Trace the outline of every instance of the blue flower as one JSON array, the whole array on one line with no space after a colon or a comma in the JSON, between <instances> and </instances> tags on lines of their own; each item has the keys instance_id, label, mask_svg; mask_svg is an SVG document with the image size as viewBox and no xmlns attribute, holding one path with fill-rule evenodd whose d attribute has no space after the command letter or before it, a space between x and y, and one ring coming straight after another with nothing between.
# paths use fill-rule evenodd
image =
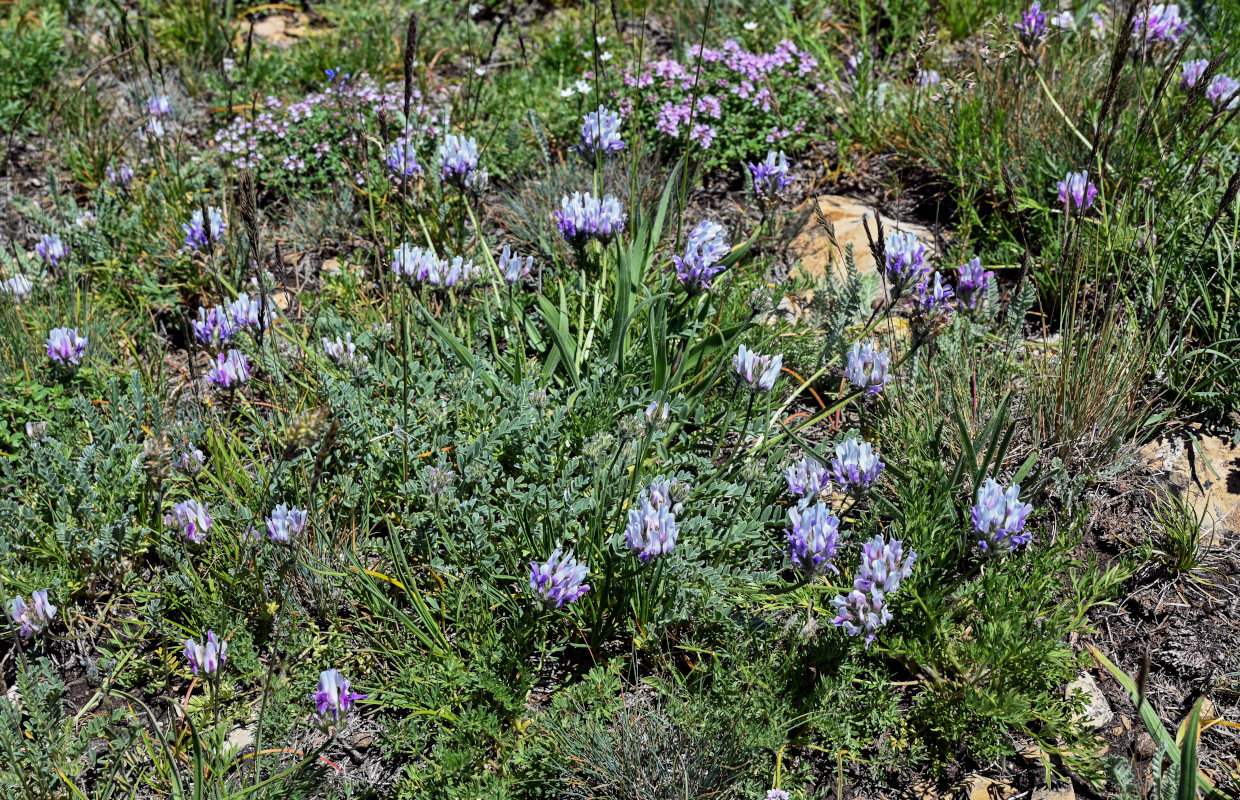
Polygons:
<instances>
[{"instance_id":1,"label":"blue flower","mask_svg":"<svg viewBox=\"0 0 1240 800\"><path fill-rule=\"evenodd\" d=\"M892 285L898 289L919 278L930 270L925 265L926 247L910 232L899 232L893 231L888 233L885 245L885 271Z\"/></svg>"},{"instance_id":2,"label":"blue flower","mask_svg":"<svg viewBox=\"0 0 1240 800\"><path fill-rule=\"evenodd\" d=\"M736 375L754 391L771 391L782 368L782 355L764 355L749 349L742 343L733 359L733 368Z\"/></svg>"},{"instance_id":3,"label":"blue flower","mask_svg":"<svg viewBox=\"0 0 1240 800\"><path fill-rule=\"evenodd\" d=\"M683 254L672 256L677 279L690 295L711 290L711 280L725 269L717 263L731 252L731 247L726 238L722 225L712 221L704 220L693 229L686 240Z\"/></svg>"},{"instance_id":4,"label":"blue flower","mask_svg":"<svg viewBox=\"0 0 1240 800\"><path fill-rule=\"evenodd\" d=\"M849 352L845 376L853 386L871 396L876 395L884 389L889 378L890 356L886 350L879 351L873 340L863 343L857 341Z\"/></svg>"},{"instance_id":5,"label":"blue flower","mask_svg":"<svg viewBox=\"0 0 1240 800\"><path fill-rule=\"evenodd\" d=\"M973 310L977 308L983 304L988 290L991 285L994 275L992 271L984 270L980 262L980 258L975 256L959 268L957 286L961 305Z\"/></svg>"},{"instance_id":6,"label":"blue flower","mask_svg":"<svg viewBox=\"0 0 1240 800\"><path fill-rule=\"evenodd\" d=\"M870 443L851 438L838 444L835 449L836 456L832 463L833 479L843 488L855 494L861 493L872 487L884 466Z\"/></svg>"},{"instance_id":7,"label":"blue flower","mask_svg":"<svg viewBox=\"0 0 1240 800\"><path fill-rule=\"evenodd\" d=\"M785 529L788 545L788 557L795 567L810 575L828 569L838 574L838 570L831 562L835 559L839 538L838 531L840 520L831 514L829 508L820 502L803 510L792 508L788 513L792 528Z\"/></svg>"},{"instance_id":8,"label":"blue flower","mask_svg":"<svg viewBox=\"0 0 1240 800\"><path fill-rule=\"evenodd\" d=\"M620 137L619 130L621 122L620 116L600 105L597 111L585 114L581 130L581 142L574 147L584 153L590 154L618 152L626 146L624 140Z\"/></svg>"},{"instance_id":9,"label":"blue flower","mask_svg":"<svg viewBox=\"0 0 1240 800\"><path fill-rule=\"evenodd\" d=\"M590 590L590 585L582 583L588 573L587 566L575 558L571 550L563 554L561 548L557 547L545 562L530 562L531 575L529 588L549 607L559 608L576 601Z\"/></svg>"},{"instance_id":10,"label":"blue flower","mask_svg":"<svg viewBox=\"0 0 1240 800\"><path fill-rule=\"evenodd\" d=\"M747 165L752 175L755 194L761 199L772 200L781 195L792 183L794 179L789 175L789 165L783 152L769 151L764 161Z\"/></svg>"},{"instance_id":11,"label":"blue flower","mask_svg":"<svg viewBox=\"0 0 1240 800\"><path fill-rule=\"evenodd\" d=\"M558 228L568 243L579 250L592 238L605 243L625 228L625 216L619 201L613 195L605 195L601 200L590 193L573 192L572 196L563 196L561 203L561 209L555 213Z\"/></svg>"},{"instance_id":12,"label":"blue flower","mask_svg":"<svg viewBox=\"0 0 1240 800\"><path fill-rule=\"evenodd\" d=\"M863 545L862 559L854 579L853 589L847 596L838 595L830 602L837 612L837 617L831 621L851 636L866 634L865 645L867 649L876 636L878 629L893 619L886 599L897 590L902 580L909 576L918 554L911 552L904 557L902 544L898 539L886 543L880 535Z\"/></svg>"},{"instance_id":13,"label":"blue flower","mask_svg":"<svg viewBox=\"0 0 1240 800\"><path fill-rule=\"evenodd\" d=\"M201 209L194 211L189 222L180 224L185 234L185 250L192 250L205 251L219 242L227 226L224 220L221 209L217 207L209 207L206 222Z\"/></svg>"}]
</instances>

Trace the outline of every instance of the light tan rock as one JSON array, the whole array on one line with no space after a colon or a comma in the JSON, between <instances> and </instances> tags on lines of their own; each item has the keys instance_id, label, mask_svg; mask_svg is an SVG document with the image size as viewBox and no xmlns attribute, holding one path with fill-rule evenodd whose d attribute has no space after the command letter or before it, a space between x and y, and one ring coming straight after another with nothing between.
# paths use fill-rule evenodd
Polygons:
<instances>
[{"instance_id":1,"label":"light tan rock","mask_svg":"<svg viewBox=\"0 0 1240 800\"><path fill-rule=\"evenodd\" d=\"M1114 714L1105 696L1093 676L1087 673L1081 673L1075 681L1069 683L1065 689L1065 697L1069 702L1073 700L1078 691L1083 692L1087 699L1087 703L1083 712L1073 712L1073 720L1083 720L1095 730L1100 730L1113 719Z\"/></svg>"},{"instance_id":2,"label":"light tan rock","mask_svg":"<svg viewBox=\"0 0 1240 800\"><path fill-rule=\"evenodd\" d=\"M966 797L970 800L1003 800L1018 793L1013 786L979 775L972 775L965 779L957 796Z\"/></svg>"},{"instance_id":3,"label":"light tan rock","mask_svg":"<svg viewBox=\"0 0 1240 800\"><path fill-rule=\"evenodd\" d=\"M1165 480L1170 491L1189 502L1202 522L1201 526L1203 545L1218 546L1240 534L1240 452L1227 439L1194 431L1195 448L1182 438L1156 440L1139 450L1139 456L1147 469Z\"/></svg>"},{"instance_id":4,"label":"light tan rock","mask_svg":"<svg viewBox=\"0 0 1240 800\"><path fill-rule=\"evenodd\" d=\"M804 227L789 245L789 254L800 261L803 269L812 277L820 279L826 276L828 268L834 268L836 277L844 276L843 254L851 243L858 270L861 274L875 272L876 266L863 225L863 219L868 219L871 234L877 237L876 210L853 198L837 195L824 195L817 198L824 216L834 227L836 240L839 246L838 251L812 212ZM935 238L925 226L895 220L883 215L882 224L886 232L899 230L914 233L927 248L929 257L935 253Z\"/></svg>"}]
</instances>

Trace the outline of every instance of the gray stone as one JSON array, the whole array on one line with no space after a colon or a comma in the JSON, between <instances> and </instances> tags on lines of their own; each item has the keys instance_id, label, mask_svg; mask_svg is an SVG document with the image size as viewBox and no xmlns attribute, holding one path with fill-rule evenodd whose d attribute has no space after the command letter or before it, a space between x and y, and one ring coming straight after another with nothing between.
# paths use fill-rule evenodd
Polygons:
<instances>
[{"instance_id":1,"label":"gray stone","mask_svg":"<svg viewBox=\"0 0 1240 800\"><path fill-rule=\"evenodd\" d=\"M1083 720L1095 730L1101 729L1113 719L1114 714L1105 696L1092 675L1082 672L1079 677L1065 687L1065 698L1072 702L1079 691L1086 696L1086 705L1083 712L1073 712L1073 720Z\"/></svg>"}]
</instances>

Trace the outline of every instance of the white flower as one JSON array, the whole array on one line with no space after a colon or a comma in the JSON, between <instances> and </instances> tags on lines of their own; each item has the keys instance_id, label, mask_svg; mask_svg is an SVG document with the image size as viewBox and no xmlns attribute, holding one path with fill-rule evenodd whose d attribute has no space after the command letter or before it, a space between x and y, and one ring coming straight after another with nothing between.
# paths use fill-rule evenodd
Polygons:
<instances>
[{"instance_id":1,"label":"white flower","mask_svg":"<svg viewBox=\"0 0 1240 800\"><path fill-rule=\"evenodd\" d=\"M486 74L487 70L485 67L476 67L474 71L477 76L483 76Z\"/></svg>"},{"instance_id":2,"label":"white flower","mask_svg":"<svg viewBox=\"0 0 1240 800\"><path fill-rule=\"evenodd\" d=\"M600 61L606 62L611 60L613 56L610 51L603 51L599 56Z\"/></svg>"},{"instance_id":3,"label":"white flower","mask_svg":"<svg viewBox=\"0 0 1240 800\"><path fill-rule=\"evenodd\" d=\"M743 23L743 28L748 31L756 30L759 26L757 22L750 21Z\"/></svg>"},{"instance_id":4,"label":"white flower","mask_svg":"<svg viewBox=\"0 0 1240 800\"><path fill-rule=\"evenodd\" d=\"M593 59L594 55L594 51L582 51L581 55L585 60L589 61Z\"/></svg>"},{"instance_id":5,"label":"white flower","mask_svg":"<svg viewBox=\"0 0 1240 800\"><path fill-rule=\"evenodd\" d=\"M578 93L587 94L593 90L591 86L586 80L578 80L574 83L573 87Z\"/></svg>"},{"instance_id":6,"label":"white flower","mask_svg":"<svg viewBox=\"0 0 1240 800\"><path fill-rule=\"evenodd\" d=\"M1049 24L1053 27L1059 28L1065 30L1075 30L1076 25L1074 15L1069 11L1065 11L1057 15L1053 16L1049 19Z\"/></svg>"},{"instance_id":7,"label":"white flower","mask_svg":"<svg viewBox=\"0 0 1240 800\"><path fill-rule=\"evenodd\" d=\"M567 98L571 97L576 93L573 87L570 86L560 91L560 96L563 98Z\"/></svg>"},{"instance_id":8,"label":"white flower","mask_svg":"<svg viewBox=\"0 0 1240 800\"><path fill-rule=\"evenodd\" d=\"M604 44L607 40L607 36L596 36L595 40L596 44L600 45Z\"/></svg>"}]
</instances>

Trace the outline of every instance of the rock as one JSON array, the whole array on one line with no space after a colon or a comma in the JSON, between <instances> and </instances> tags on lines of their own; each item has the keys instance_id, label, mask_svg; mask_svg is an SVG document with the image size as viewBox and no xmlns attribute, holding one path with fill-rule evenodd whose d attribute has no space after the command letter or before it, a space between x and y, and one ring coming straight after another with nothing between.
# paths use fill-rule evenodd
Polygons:
<instances>
[{"instance_id":1,"label":"rock","mask_svg":"<svg viewBox=\"0 0 1240 800\"><path fill-rule=\"evenodd\" d=\"M1194 431L1195 448L1182 438L1156 440L1142 448L1138 455L1147 470L1163 478L1174 495L1188 500L1197 515L1201 519L1202 545L1221 546L1227 538L1240 534L1240 453L1227 439Z\"/></svg>"},{"instance_id":2,"label":"rock","mask_svg":"<svg viewBox=\"0 0 1240 800\"><path fill-rule=\"evenodd\" d=\"M328 276L338 276L343 274L343 269L339 258L333 257L322 262L320 268L321 274Z\"/></svg>"},{"instance_id":3,"label":"rock","mask_svg":"<svg viewBox=\"0 0 1240 800\"><path fill-rule=\"evenodd\" d=\"M969 800L1002 800L1018 793L1013 786L979 775L972 775L965 779L955 796L965 797Z\"/></svg>"},{"instance_id":4,"label":"rock","mask_svg":"<svg viewBox=\"0 0 1240 800\"><path fill-rule=\"evenodd\" d=\"M290 46L299 39L308 35L309 31L310 16L302 12L291 15L274 14L254 23L253 28L254 37L264 42L284 48ZM248 36L249 27L247 23L239 29L242 36Z\"/></svg>"},{"instance_id":5,"label":"rock","mask_svg":"<svg viewBox=\"0 0 1240 800\"><path fill-rule=\"evenodd\" d=\"M1137 737L1135 743L1135 750L1136 754L1140 759L1147 760L1154 757L1156 750L1156 745L1152 737L1148 732L1142 731Z\"/></svg>"},{"instance_id":6,"label":"rock","mask_svg":"<svg viewBox=\"0 0 1240 800\"><path fill-rule=\"evenodd\" d=\"M355 749L359 751L365 751L374 745L376 740L372 733L364 732L359 732L352 737L349 744Z\"/></svg>"},{"instance_id":7,"label":"rock","mask_svg":"<svg viewBox=\"0 0 1240 800\"><path fill-rule=\"evenodd\" d=\"M1076 681L1069 683L1065 689L1065 698L1071 702L1078 691L1084 694L1086 698L1086 706L1083 712L1073 712L1073 720L1083 720L1095 730L1101 729L1111 721L1114 715L1105 696L1092 675L1082 672Z\"/></svg>"},{"instance_id":8,"label":"rock","mask_svg":"<svg viewBox=\"0 0 1240 800\"><path fill-rule=\"evenodd\" d=\"M246 726L237 728L230 732L226 739L226 743L227 747L237 750L243 750L254 745L255 737L255 726Z\"/></svg>"},{"instance_id":9,"label":"rock","mask_svg":"<svg viewBox=\"0 0 1240 800\"><path fill-rule=\"evenodd\" d=\"M778 303L773 311L763 316L760 320L764 325L774 325L783 321L794 327L800 324L806 315L813 301L814 295L813 289L808 291L790 295L785 295Z\"/></svg>"},{"instance_id":10,"label":"rock","mask_svg":"<svg viewBox=\"0 0 1240 800\"><path fill-rule=\"evenodd\" d=\"M839 251L831 242L826 232L818 223L816 214L811 214L805 226L789 245L789 253L801 262L803 268L812 278L821 279L827 275L827 269L834 266L837 278L844 276L843 255L849 244L853 244L853 251L858 270L862 274L874 272L877 266L870 250L862 220L868 217L871 234L877 237L877 230L874 220L876 213L874 209L853 198L835 195L824 195L817 198L824 216L834 225L835 235ZM928 256L933 256L935 248L935 236L924 226L894 220L884 216L882 222L885 231L913 232L928 249Z\"/></svg>"},{"instance_id":11,"label":"rock","mask_svg":"<svg viewBox=\"0 0 1240 800\"><path fill-rule=\"evenodd\" d=\"M1072 785L1069 783L1057 788L1045 787L1033 790L1030 800L1075 800L1075 794Z\"/></svg>"}]
</instances>

